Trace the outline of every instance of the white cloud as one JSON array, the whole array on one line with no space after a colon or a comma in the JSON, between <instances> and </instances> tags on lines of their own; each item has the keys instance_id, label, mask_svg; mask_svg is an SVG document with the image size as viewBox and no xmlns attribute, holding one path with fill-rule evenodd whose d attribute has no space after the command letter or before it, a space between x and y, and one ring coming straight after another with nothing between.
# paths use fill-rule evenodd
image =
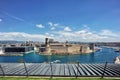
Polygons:
<instances>
[{"instance_id":1,"label":"white cloud","mask_svg":"<svg viewBox=\"0 0 120 80\"><path fill-rule=\"evenodd\" d=\"M64 31L73 31L69 28L71 27L66 27L65 26Z\"/></svg>"},{"instance_id":2,"label":"white cloud","mask_svg":"<svg viewBox=\"0 0 120 80\"><path fill-rule=\"evenodd\" d=\"M48 24L51 28L49 29L54 30L58 27L59 27L59 24L57 23L48 22Z\"/></svg>"},{"instance_id":3,"label":"white cloud","mask_svg":"<svg viewBox=\"0 0 120 80\"><path fill-rule=\"evenodd\" d=\"M66 40L70 41L74 41L89 42L113 42L120 41L120 37L116 36L115 34L116 34L118 33L114 33L111 31L110 30L111 34L112 32L111 37L109 33L109 35L100 35L101 31L99 32L92 31L84 29L83 30L75 31L63 31L65 30L61 31L57 31L53 33L58 35L55 37L57 40L66 41ZM114 38L113 35L113 33L114 34Z\"/></svg>"},{"instance_id":4,"label":"white cloud","mask_svg":"<svg viewBox=\"0 0 120 80\"><path fill-rule=\"evenodd\" d=\"M48 31L47 33L46 31L45 35L49 35Z\"/></svg>"},{"instance_id":5,"label":"white cloud","mask_svg":"<svg viewBox=\"0 0 120 80\"><path fill-rule=\"evenodd\" d=\"M2 19L0 17L0 22L2 22Z\"/></svg>"},{"instance_id":6,"label":"white cloud","mask_svg":"<svg viewBox=\"0 0 120 80\"><path fill-rule=\"evenodd\" d=\"M54 34L50 34L51 38L52 37L56 36Z\"/></svg>"},{"instance_id":7,"label":"white cloud","mask_svg":"<svg viewBox=\"0 0 120 80\"><path fill-rule=\"evenodd\" d=\"M55 30L56 28L55 27L51 27L51 30Z\"/></svg>"},{"instance_id":8,"label":"white cloud","mask_svg":"<svg viewBox=\"0 0 120 80\"><path fill-rule=\"evenodd\" d=\"M102 30L98 32L88 30L84 29L81 30L73 31L68 30L70 31L63 31L65 30L59 31L46 32L45 34L30 34L22 32L0 32L0 38L1 36L0 40L17 40L24 41L28 40L37 41L44 41L44 38L47 37L52 38L59 41L67 41L65 40L72 41L87 42L117 42L115 41L119 42L120 41L120 37L117 35L120 35L120 33L116 32L112 32L111 30ZM109 36L108 34L109 32ZM101 33L102 32L104 33Z\"/></svg>"},{"instance_id":9,"label":"white cloud","mask_svg":"<svg viewBox=\"0 0 120 80\"><path fill-rule=\"evenodd\" d=\"M84 28L88 28L88 25L84 24L86 25L83 25Z\"/></svg>"},{"instance_id":10,"label":"white cloud","mask_svg":"<svg viewBox=\"0 0 120 80\"><path fill-rule=\"evenodd\" d=\"M49 38L54 38L54 34L51 34L47 32L46 31L45 36Z\"/></svg>"},{"instance_id":11,"label":"white cloud","mask_svg":"<svg viewBox=\"0 0 120 80\"><path fill-rule=\"evenodd\" d=\"M53 26L53 23L52 22L48 22L49 26Z\"/></svg>"},{"instance_id":12,"label":"white cloud","mask_svg":"<svg viewBox=\"0 0 120 80\"><path fill-rule=\"evenodd\" d=\"M77 31L74 33L79 34L84 34L88 32L85 30L79 30L81 31Z\"/></svg>"},{"instance_id":13,"label":"white cloud","mask_svg":"<svg viewBox=\"0 0 120 80\"><path fill-rule=\"evenodd\" d=\"M56 27L60 24L56 23L48 22L49 26L54 27Z\"/></svg>"},{"instance_id":14,"label":"white cloud","mask_svg":"<svg viewBox=\"0 0 120 80\"><path fill-rule=\"evenodd\" d=\"M44 35L36 34L30 34L22 32L0 32L0 37L3 37L1 38L0 39L1 40L13 40L24 41L28 40L37 41L43 41L45 37Z\"/></svg>"},{"instance_id":15,"label":"white cloud","mask_svg":"<svg viewBox=\"0 0 120 80\"><path fill-rule=\"evenodd\" d=\"M110 36L117 37L118 36L119 38L119 35L115 33L111 32L113 31L107 30L103 30L98 34L105 36Z\"/></svg>"},{"instance_id":16,"label":"white cloud","mask_svg":"<svg viewBox=\"0 0 120 80\"><path fill-rule=\"evenodd\" d=\"M36 27L41 28L46 28L41 24L37 24Z\"/></svg>"}]
</instances>

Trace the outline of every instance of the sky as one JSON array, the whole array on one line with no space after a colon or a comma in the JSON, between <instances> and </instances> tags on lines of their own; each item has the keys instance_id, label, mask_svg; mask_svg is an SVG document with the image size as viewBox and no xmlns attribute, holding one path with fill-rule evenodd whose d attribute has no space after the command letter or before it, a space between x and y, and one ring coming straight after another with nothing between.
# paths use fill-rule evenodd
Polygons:
<instances>
[{"instance_id":1,"label":"sky","mask_svg":"<svg viewBox=\"0 0 120 80\"><path fill-rule=\"evenodd\" d=\"M8 40L27 41L27 40L34 41L44 41L44 37L52 38L61 42L64 41L69 41L88 42L120 42L120 0L0 0L0 40Z\"/></svg>"}]
</instances>

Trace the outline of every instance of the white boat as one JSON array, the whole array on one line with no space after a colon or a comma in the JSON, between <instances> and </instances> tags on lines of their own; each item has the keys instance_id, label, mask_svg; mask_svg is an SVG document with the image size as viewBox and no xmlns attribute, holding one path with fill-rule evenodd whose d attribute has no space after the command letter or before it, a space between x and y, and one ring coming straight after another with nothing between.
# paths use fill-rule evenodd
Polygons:
<instances>
[{"instance_id":1,"label":"white boat","mask_svg":"<svg viewBox=\"0 0 120 80\"><path fill-rule=\"evenodd\" d=\"M58 60L56 60L52 62L50 63L60 63L62 61Z\"/></svg>"},{"instance_id":2,"label":"white boat","mask_svg":"<svg viewBox=\"0 0 120 80\"><path fill-rule=\"evenodd\" d=\"M0 55L5 53L3 51L1 47L0 50Z\"/></svg>"},{"instance_id":3,"label":"white boat","mask_svg":"<svg viewBox=\"0 0 120 80\"><path fill-rule=\"evenodd\" d=\"M95 47L94 51L96 51L94 52L99 51L103 49L99 47Z\"/></svg>"},{"instance_id":4,"label":"white boat","mask_svg":"<svg viewBox=\"0 0 120 80\"><path fill-rule=\"evenodd\" d=\"M120 55L118 58L117 56L114 63L116 64L120 64Z\"/></svg>"}]
</instances>

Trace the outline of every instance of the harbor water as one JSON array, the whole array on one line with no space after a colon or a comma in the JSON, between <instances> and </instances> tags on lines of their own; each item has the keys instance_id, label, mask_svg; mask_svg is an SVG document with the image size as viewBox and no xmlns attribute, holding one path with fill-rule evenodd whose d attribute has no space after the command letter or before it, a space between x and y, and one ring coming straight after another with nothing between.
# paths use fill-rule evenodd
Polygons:
<instances>
[{"instance_id":1,"label":"harbor water","mask_svg":"<svg viewBox=\"0 0 120 80\"><path fill-rule=\"evenodd\" d=\"M34 52L32 52L28 54L24 54L24 56L0 56L0 62L4 62L8 63L10 62L17 63L25 61L27 63L44 63L42 62L46 63L50 63L48 62L55 63L74 63L78 62L83 63L105 63L106 61L111 63L111 62L113 63L116 57L120 55L120 52L115 52L114 49L110 48L102 47L103 48L99 51L92 53L88 54L84 54L68 55L44 55L38 54Z\"/></svg>"}]
</instances>

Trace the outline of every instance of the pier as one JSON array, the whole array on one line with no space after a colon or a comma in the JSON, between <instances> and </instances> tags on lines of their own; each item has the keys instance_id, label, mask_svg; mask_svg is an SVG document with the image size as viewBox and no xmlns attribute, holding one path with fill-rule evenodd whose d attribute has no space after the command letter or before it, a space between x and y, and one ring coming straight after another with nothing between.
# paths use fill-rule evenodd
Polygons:
<instances>
[{"instance_id":1,"label":"pier","mask_svg":"<svg viewBox=\"0 0 120 80\"><path fill-rule=\"evenodd\" d=\"M36 76L53 77L120 77L120 64L107 63L103 64L83 64L77 63L79 64L74 64L70 63L66 64L48 63L0 63L0 76Z\"/></svg>"}]
</instances>

